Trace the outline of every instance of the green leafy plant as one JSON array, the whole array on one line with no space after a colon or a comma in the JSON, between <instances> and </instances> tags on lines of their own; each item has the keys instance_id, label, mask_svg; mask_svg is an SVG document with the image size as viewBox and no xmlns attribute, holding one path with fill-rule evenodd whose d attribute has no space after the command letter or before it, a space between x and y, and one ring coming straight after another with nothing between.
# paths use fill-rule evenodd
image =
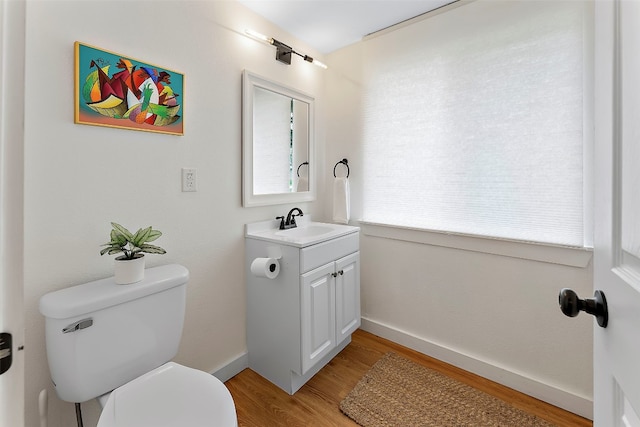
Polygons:
<instances>
[{"instance_id":1,"label":"green leafy plant","mask_svg":"<svg viewBox=\"0 0 640 427\"><path fill-rule=\"evenodd\" d=\"M123 255L115 258L119 260L129 260L141 257L142 253L159 254L164 254L167 252L161 247L149 244L159 238L163 234L159 231L154 229L150 226L146 228L140 229L134 234L121 225L113 222L111 224L113 228L110 234L110 242L100 246L106 246L100 251L100 255L108 254L111 255L119 253L123 253Z\"/></svg>"}]
</instances>

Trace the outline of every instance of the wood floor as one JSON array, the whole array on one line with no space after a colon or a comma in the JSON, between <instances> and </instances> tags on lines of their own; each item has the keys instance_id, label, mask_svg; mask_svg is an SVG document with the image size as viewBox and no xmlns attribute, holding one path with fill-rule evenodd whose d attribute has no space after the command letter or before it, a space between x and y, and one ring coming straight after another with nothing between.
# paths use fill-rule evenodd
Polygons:
<instances>
[{"instance_id":1,"label":"wood floor","mask_svg":"<svg viewBox=\"0 0 640 427\"><path fill-rule=\"evenodd\" d=\"M514 406L562 427L593 426L591 421L447 364L366 332L359 330L354 333L350 344L295 394L291 396L249 369L246 369L225 383L234 398L238 417L239 427L300 426L311 426L324 427L336 426L353 427L358 425L339 412L339 403L379 358L387 352L392 351L422 365L436 370L510 403Z\"/></svg>"}]
</instances>

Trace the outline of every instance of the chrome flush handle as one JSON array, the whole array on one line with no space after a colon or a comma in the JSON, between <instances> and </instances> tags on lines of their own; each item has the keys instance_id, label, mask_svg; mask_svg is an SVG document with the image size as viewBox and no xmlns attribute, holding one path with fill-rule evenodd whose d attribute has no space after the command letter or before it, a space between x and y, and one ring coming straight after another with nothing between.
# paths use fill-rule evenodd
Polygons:
<instances>
[{"instance_id":1,"label":"chrome flush handle","mask_svg":"<svg viewBox=\"0 0 640 427\"><path fill-rule=\"evenodd\" d=\"M62 333L67 333L74 332L78 330L87 328L93 325L93 319L91 318L87 318L73 323L62 329Z\"/></svg>"}]
</instances>

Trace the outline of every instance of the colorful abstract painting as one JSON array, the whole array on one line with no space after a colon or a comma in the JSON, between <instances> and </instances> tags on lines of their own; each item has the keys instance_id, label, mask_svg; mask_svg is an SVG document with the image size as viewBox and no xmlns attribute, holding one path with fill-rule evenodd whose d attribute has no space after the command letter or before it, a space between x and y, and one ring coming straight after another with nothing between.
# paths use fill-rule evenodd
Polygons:
<instances>
[{"instance_id":1,"label":"colorful abstract painting","mask_svg":"<svg viewBox=\"0 0 640 427\"><path fill-rule=\"evenodd\" d=\"M184 75L180 73L146 63L121 55L81 43L75 42L75 123L183 135L183 106Z\"/></svg>"}]
</instances>

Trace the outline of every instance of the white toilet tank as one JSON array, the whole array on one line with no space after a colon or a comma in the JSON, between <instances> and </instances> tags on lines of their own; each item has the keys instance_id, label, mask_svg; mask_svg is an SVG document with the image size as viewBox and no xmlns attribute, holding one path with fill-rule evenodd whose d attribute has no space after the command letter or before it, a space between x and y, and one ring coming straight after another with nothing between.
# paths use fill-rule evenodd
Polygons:
<instances>
[{"instance_id":1,"label":"white toilet tank","mask_svg":"<svg viewBox=\"0 0 640 427\"><path fill-rule=\"evenodd\" d=\"M112 277L60 290L44 295L40 300L40 312L46 317L46 345L50 373L58 395L62 400L73 402L84 402L104 394L169 361L176 355L182 332L185 310L186 286L189 276L188 270L181 265L173 264L146 269L143 281L128 285L117 285Z\"/></svg>"}]
</instances>

